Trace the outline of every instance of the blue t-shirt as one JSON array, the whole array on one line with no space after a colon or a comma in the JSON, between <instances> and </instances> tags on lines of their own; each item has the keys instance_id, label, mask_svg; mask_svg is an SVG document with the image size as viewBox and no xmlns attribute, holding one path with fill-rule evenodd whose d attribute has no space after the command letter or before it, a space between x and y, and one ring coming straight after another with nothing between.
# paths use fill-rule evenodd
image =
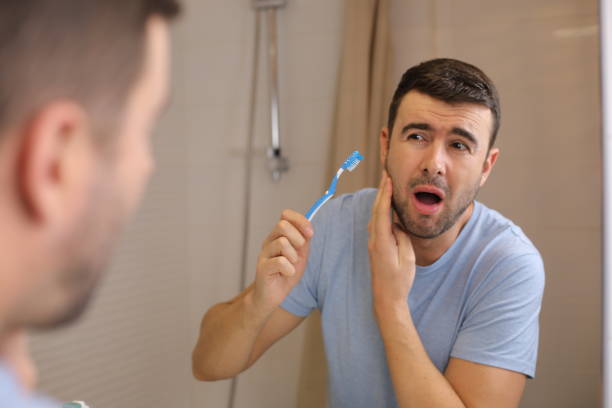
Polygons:
<instances>
[{"instance_id":1,"label":"blue t-shirt","mask_svg":"<svg viewBox=\"0 0 612 408\"><path fill-rule=\"evenodd\" d=\"M538 341L538 319L544 287L544 268L539 252L519 228L497 212L475 201L472 215L451 247L432 265L417 268L413 286L407 299L416 328L432 362L443 373L451 357L520 372L531 378L535 375ZM315 307L321 310L323 334L329 372L331 407L371 408L380 407L397 407L382 340L373 312L368 251L368 226L376 189L365 189L331 201L319 211L313 225L315 233L312 241L308 264L303 277L281 305L286 311L299 316L307 316Z\"/></svg>"},{"instance_id":2,"label":"blue t-shirt","mask_svg":"<svg viewBox=\"0 0 612 408\"><path fill-rule=\"evenodd\" d=\"M19 385L12 373L7 366L0 361L0 407L5 408L59 408L59 405L41 397L28 395Z\"/></svg>"}]
</instances>

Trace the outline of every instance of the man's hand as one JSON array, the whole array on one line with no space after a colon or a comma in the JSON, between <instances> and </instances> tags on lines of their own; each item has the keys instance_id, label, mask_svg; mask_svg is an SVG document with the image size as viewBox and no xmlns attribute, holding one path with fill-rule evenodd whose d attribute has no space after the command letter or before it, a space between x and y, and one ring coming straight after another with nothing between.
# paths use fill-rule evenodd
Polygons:
<instances>
[{"instance_id":1,"label":"man's hand","mask_svg":"<svg viewBox=\"0 0 612 408\"><path fill-rule=\"evenodd\" d=\"M399 225L393 222L391 206L392 192L392 182L386 171L383 170L380 186L373 206L372 213L368 228L369 232L369 241L368 246L371 270L373 298L375 306L381 302L388 304L406 304L407 298L414 281L415 271L415 254L409 236L403 231Z\"/></svg>"},{"instance_id":2,"label":"man's hand","mask_svg":"<svg viewBox=\"0 0 612 408\"><path fill-rule=\"evenodd\" d=\"M281 218L263 244L257 263L255 281L234 299L213 306L204 315L200 328L200 334L192 355L192 368L194 377L203 381L210 381L231 378L249 367L275 342L286 335L301 323L305 318L291 314L278 306L302 277L307 261L310 240L314 233L310 222L302 215L290 210L284 210Z\"/></svg>"},{"instance_id":3,"label":"man's hand","mask_svg":"<svg viewBox=\"0 0 612 408\"><path fill-rule=\"evenodd\" d=\"M272 310L278 306L302 277L307 261L309 249L309 243L314 233L311 224L303 215L291 210L284 210L279 221L264 242L258 260L257 264L253 298L254 303L263 308Z\"/></svg>"}]
</instances>

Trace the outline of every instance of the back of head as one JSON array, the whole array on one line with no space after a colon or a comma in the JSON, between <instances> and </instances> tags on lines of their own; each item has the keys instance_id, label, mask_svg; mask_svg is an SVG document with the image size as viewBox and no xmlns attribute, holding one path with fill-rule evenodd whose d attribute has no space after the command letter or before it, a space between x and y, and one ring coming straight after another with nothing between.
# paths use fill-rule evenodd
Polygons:
<instances>
[{"instance_id":1,"label":"back of head","mask_svg":"<svg viewBox=\"0 0 612 408\"><path fill-rule=\"evenodd\" d=\"M411 90L415 90L450 104L465 103L473 103L488 107L491 111L493 119L493 125L489 147L493 146L499 129L501 113L498 93L492 81L478 68L472 65L455 59L441 58L423 62L407 70L403 75L394 94L389 108L388 129L391 134L398 109L404 96Z\"/></svg>"},{"instance_id":2,"label":"back of head","mask_svg":"<svg viewBox=\"0 0 612 408\"><path fill-rule=\"evenodd\" d=\"M101 130L114 125L129 91L138 74L142 64L146 21L154 14L169 19L180 11L176 0L3 0L0 4L0 134L7 129L19 123L49 101L64 98L76 101L93 114L94 126L99 126Z\"/></svg>"},{"instance_id":3,"label":"back of head","mask_svg":"<svg viewBox=\"0 0 612 408\"><path fill-rule=\"evenodd\" d=\"M8 254L2 261L2 318L0 332L7 327L50 327L73 320L83 310L101 275L116 237L141 196L150 171L148 140L158 109L166 95L166 29L164 21L173 18L179 11L177 0L1 0L0 5L0 173L3 189L0 202L0 217L4 226L0 239ZM120 146L112 156L99 154L101 146Z\"/></svg>"}]
</instances>

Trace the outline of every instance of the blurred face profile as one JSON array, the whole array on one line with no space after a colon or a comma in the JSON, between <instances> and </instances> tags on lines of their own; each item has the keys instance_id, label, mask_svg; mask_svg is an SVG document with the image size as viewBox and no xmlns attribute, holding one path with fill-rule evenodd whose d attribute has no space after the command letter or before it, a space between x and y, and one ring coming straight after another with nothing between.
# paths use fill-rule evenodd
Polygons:
<instances>
[{"instance_id":1,"label":"blurred face profile","mask_svg":"<svg viewBox=\"0 0 612 408\"><path fill-rule=\"evenodd\" d=\"M166 21L159 17L151 17L147 23L142 68L131 90L117 123L115 134L103 136L110 138L110 146L107 152L99 146L92 146L89 167L88 191L84 194L78 213L73 214L65 236L58 240L56 249L59 254L60 265L44 277L21 303L21 324L40 328L57 326L75 320L86 307L96 286L108 263L113 247L124 224L138 206L153 167L151 152L151 136L154 126L167 97L168 77L168 29Z\"/></svg>"}]
</instances>

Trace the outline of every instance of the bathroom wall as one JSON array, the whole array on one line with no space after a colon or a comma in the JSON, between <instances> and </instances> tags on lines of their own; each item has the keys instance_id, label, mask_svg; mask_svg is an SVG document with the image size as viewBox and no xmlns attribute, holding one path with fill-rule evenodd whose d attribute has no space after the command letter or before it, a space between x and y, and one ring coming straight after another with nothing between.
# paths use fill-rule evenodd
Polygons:
<instances>
[{"instance_id":1,"label":"bathroom wall","mask_svg":"<svg viewBox=\"0 0 612 408\"><path fill-rule=\"evenodd\" d=\"M251 78L254 45L255 15L249 0L237 1L187 0L183 17L173 28L174 62L172 103L154 138L158 166L143 205L120 244L108 276L83 321L65 330L35 336L31 345L40 368L41 389L63 400L82 399L94 407L225 407L228 403L230 382L202 383L192 379L190 355L204 311L213 304L234 297L239 291L241 245L244 237L244 210L245 156L249 122ZM254 276L254 264L262 241L276 222L281 210L289 207L303 212L324 190L329 135L333 111L337 68L339 62L342 0L290 0L278 16L282 147L292 167L279 183L273 183L266 168L265 149L269 141L268 106L265 57L260 61L255 118L253 165L248 173L253 185L248 242L249 282ZM302 347L302 327L274 347L256 365L239 377L234 407L295 406Z\"/></svg>"},{"instance_id":2,"label":"bathroom wall","mask_svg":"<svg viewBox=\"0 0 612 408\"><path fill-rule=\"evenodd\" d=\"M502 123L498 145L501 150L500 158L487 185L481 192L480 200L503 213L521 226L539 249L545 261L547 283L541 318L540 352L536 379L528 382L522 406L526 408L594 407L599 405L600 379L601 293L601 186L598 30L598 3L594 0L491 1L463 0L394 0L391 14L394 45L396 57L394 78L398 78L407 67L424 59L446 56L463 59L480 67L495 80L501 95Z\"/></svg>"}]
</instances>

